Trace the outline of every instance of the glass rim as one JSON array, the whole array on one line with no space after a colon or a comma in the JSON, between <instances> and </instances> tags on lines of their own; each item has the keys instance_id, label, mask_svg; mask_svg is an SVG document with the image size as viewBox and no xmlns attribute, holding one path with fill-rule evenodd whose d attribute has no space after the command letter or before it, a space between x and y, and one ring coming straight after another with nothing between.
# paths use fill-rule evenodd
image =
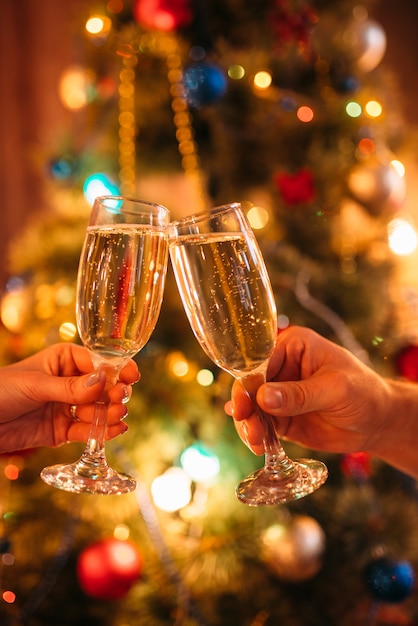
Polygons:
<instances>
[{"instance_id":1,"label":"glass rim","mask_svg":"<svg viewBox=\"0 0 418 626\"><path fill-rule=\"evenodd\" d=\"M97 201L105 207L103 208L110 208L112 207L107 207L104 201L108 200L113 201L125 201L140 205L145 205L145 206L163 210L169 215L170 211L166 206L158 203L128 196L107 194L108 195L97 196L94 201L93 206ZM127 210L126 212L132 212Z\"/></svg>"},{"instance_id":2,"label":"glass rim","mask_svg":"<svg viewBox=\"0 0 418 626\"><path fill-rule=\"evenodd\" d=\"M238 201L235 202L225 203L221 205L211 208L210 209L186 216L177 220L171 221L168 228L174 228L188 223L193 224L201 222L201 221L210 217L215 217L220 214L224 213L228 210L235 208L242 209L242 203Z\"/></svg>"}]
</instances>

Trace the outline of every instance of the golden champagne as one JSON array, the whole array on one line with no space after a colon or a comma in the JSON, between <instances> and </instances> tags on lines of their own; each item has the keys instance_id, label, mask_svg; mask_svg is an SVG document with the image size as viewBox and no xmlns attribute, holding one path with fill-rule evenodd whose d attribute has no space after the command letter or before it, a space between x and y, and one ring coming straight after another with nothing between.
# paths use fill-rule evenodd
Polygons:
<instances>
[{"instance_id":1,"label":"golden champagne","mask_svg":"<svg viewBox=\"0 0 418 626\"><path fill-rule=\"evenodd\" d=\"M88 227L81 257L78 281L77 316L79 333L84 345L97 355L106 358L132 357L146 344L156 324L161 306L168 249L167 240L161 230L155 230L151 227L132 224L109 226L92 226Z\"/></svg>"},{"instance_id":2,"label":"golden champagne","mask_svg":"<svg viewBox=\"0 0 418 626\"><path fill-rule=\"evenodd\" d=\"M267 273L259 270L264 267L258 247L249 247L244 236L238 233L212 233L200 236L195 234L179 236L170 242L170 254L175 275L182 301L192 329L197 339L210 358L220 367L231 373L251 372L266 362L273 349L276 337L276 309Z\"/></svg>"}]
</instances>

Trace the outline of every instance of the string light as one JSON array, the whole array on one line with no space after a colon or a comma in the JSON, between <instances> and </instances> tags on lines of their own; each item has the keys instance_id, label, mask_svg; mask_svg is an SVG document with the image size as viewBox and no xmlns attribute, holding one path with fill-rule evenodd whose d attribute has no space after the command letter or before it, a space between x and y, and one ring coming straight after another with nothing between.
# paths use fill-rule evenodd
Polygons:
<instances>
[{"instance_id":1,"label":"string light","mask_svg":"<svg viewBox=\"0 0 418 626\"><path fill-rule=\"evenodd\" d=\"M181 163L185 175L195 189L197 201L201 203L201 207L196 210L204 210L206 203L205 185L202 176L199 157L196 143L194 139L194 133L192 125L192 117L189 111L188 105L183 82L183 74L182 61L177 42L175 38L166 35L164 38L166 54L165 59L167 70L167 76L169 84L169 89L171 97L171 106L173 113L173 120L176 130L176 137L178 144L178 150L181 157Z\"/></svg>"},{"instance_id":2,"label":"string light","mask_svg":"<svg viewBox=\"0 0 418 626\"><path fill-rule=\"evenodd\" d=\"M119 176L121 191L124 195L130 196L135 194L136 164L136 143L137 131L135 113L135 70L138 60L130 46L121 46L118 51L122 59L122 67L119 74Z\"/></svg>"}]
</instances>

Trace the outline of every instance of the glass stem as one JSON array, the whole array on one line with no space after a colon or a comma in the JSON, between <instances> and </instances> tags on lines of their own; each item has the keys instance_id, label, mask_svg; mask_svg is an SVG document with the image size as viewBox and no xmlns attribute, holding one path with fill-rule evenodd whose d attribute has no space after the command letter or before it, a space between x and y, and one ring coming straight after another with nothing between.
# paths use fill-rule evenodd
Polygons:
<instances>
[{"instance_id":1,"label":"glass stem","mask_svg":"<svg viewBox=\"0 0 418 626\"><path fill-rule=\"evenodd\" d=\"M105 450L105 432L107 421L107 413L109 406L109 398L108 391L118 380L119 368L100 365L98 369L106 372L106 385L100 397L96 403L90 432L86 447L81 459L84 464L90 460L90 463L106 465Z\"/></svg>"},{"instance_id":2,"label":"glass stem","mask_svg":"<svg viewBox=\"0 0 418 626\"><path fill-rule=\"evenodd\" d=\"M274 425L274 418L262 410L256 401L256 394L258 389L265 381L265 374L260 372L249 375L240 379L242 385L247 395L252 401L255 411L258 417L264 433L263 442L265 453L265 469L272 472L288 472L292 471L294 464L285 452L281 444Z\"/></svg>"}]
</instances>

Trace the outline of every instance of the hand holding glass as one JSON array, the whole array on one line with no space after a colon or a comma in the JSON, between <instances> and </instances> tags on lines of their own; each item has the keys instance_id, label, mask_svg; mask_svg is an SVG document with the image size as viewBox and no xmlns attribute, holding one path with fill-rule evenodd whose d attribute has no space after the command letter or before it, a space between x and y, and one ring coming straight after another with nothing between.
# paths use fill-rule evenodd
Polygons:
<instances>
[{"instance_id":1,"label":"hand holding glass","mask_svg":"<svg viewBox=\"0 0 418 626\"><path fill-rule=\"evenodd\" d=\"M264 429L265 466L245 478L237 487L236 493L239 500L251 506L278 504L300 498L315 491L327 479L327 468L320 461L305 459L293 461L286 456L275 431L274 418L263 413L255 401L256 390L265 380L268 360L274 348L277 332L277 316L275 302L266 267L254 235L239 203L233 203L171 223L169 229L170 255L179 292L193 332L204 350L217 365L239 380L252 400Z\"/></svg>"},{"instance_id":2,"label":"hand holding glass","mask_svg":"<svg viewBox=\"0 0 418 626\"><path fill-rule=\"evenodd\" d=\"M168 244L166 228L169 222L169 211L165 207L128 198L108 196L95 199L87 229L78 272L76 313L79 335L84 345L89 349L95 369L106 371L107 388L115 383L124 364L144 347L150 337L159 316L163 295L168 257ZM47 484L71 492L85 492L101 494L120 494L132 491L136 485L135 480L129 476L115 471L107 463L104 444L108 399L107 390L96 404L95 413L87 446L80 459L75 463L50 466L42 470L41 477Z\"/></svg>"}]
</instances>

